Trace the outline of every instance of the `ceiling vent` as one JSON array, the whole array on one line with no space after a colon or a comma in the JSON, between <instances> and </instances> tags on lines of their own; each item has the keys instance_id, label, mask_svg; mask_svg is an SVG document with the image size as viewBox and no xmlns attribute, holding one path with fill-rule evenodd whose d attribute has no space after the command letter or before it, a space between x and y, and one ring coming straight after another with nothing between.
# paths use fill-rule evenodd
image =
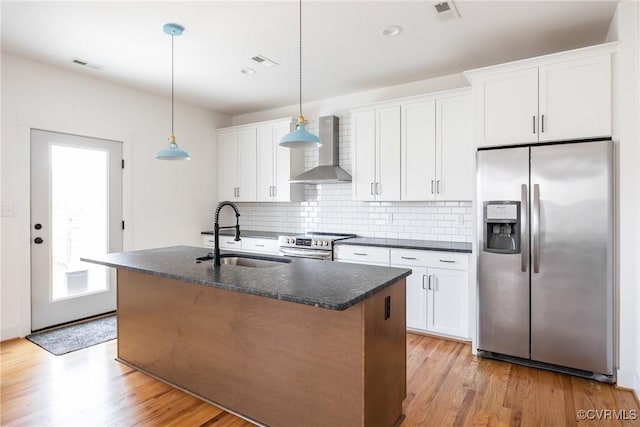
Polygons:
<instances>
[{"instance_id":1,"label":"ceiling vent","mask_svg":"<svg viewBox=\"0 0 640 427\"><path fill-rule=\"evenodd\" d=\"M75 58L71 61L75 64L85 67L97 70L104 68L104 66L103 66L80 59Z\"/></svg>"},{"instance_id":2,"label":"ceiling vent","mask_svg":"<svg viewBox=\"0 0 640 427\"><path fill-rule=\"evenodd\" d=\"M433 7L437 15L441 21L453 20L459 18L459 14L452 0L447 1L434 3Z\"/></svg>"},{"instance_id":3,"label":"ceiling vent","mask_svg":"<svg viewBox=\"0 0 640 427\"><path fill-rule=\"evenodd\" d=\"M279 64L261 55L257 55L251 58L251 59L256 62L267 68L279 65Z\"/></svg>"}]
</instances>

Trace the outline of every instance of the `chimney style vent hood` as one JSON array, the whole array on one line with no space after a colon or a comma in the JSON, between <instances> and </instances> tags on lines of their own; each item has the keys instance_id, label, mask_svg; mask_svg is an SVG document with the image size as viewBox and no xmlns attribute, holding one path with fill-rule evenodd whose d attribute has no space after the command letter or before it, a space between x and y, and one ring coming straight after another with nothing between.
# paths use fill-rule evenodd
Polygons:
<instances>
[{"instance_id":1,"label":"chimney style vent hood","mask_svg":"<svg viewBox=\"0 0 640 427\"><path fill-rule=\"evenodd\" d=\"M339 132L339 119L335 116L325 116L319 118L319 129L318 133L322 146L318 148L319 152L319 166L311 169L291 179L289 183L303 183L307 184L352 182L352 176L339 166L338 136Z\"/></svg>"}]
</instances>

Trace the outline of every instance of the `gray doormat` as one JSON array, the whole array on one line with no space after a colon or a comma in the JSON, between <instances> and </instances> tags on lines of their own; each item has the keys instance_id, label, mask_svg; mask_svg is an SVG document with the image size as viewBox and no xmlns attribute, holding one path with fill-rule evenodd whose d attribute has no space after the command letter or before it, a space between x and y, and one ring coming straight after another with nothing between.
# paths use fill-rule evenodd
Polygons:
<instances>
[{"instance_id":1,"label":"gray doormat","mask_svg":"<svg viewBox=\"0 0 640 427\"><path fill-rule=\"evenodd\" d=\"M28 335L26 339L32 342L55 355L61 355L111 340L117 338L116 315L109 316L53 330Z\"/></svg>"}]
</instances>

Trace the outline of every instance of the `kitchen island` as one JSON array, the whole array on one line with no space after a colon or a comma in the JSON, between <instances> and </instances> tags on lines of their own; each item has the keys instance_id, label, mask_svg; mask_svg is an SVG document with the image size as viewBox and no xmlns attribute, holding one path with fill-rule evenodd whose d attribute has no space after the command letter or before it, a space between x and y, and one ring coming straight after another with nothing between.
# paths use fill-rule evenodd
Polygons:
<instances>
[{"instance_id":1,"label":"kitchen island","mask_svg":"<svg viewBox=\"0 0 640 427\"><path fill-rule=\"evenodd\" d=\"M84 260L117 268L118 360L257 424L276 426L395 426L402 420L402 405L406 392L405 279L412 272L407 269L358 265L296 258L264 268L229 265L214 267L211 261L195 261L208 253L202 248L180 246L110 254Z\"/></svg>"}]
</instances>

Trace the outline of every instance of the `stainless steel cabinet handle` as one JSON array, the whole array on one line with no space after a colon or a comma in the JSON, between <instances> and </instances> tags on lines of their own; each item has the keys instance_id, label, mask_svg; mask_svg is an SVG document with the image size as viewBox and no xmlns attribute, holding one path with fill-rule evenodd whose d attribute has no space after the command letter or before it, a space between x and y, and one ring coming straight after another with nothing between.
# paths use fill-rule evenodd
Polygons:
<instances>
[{"instance_id":1,"label":"stainless steel cabinet handle","mask_svg":"<svg viewBox=\"0 0 640 427\"><path fill-rule=\"evenodd\" d=\"M526 273L528 266L528 235L527 231L528 225L528 193L527 184L521 184L521 222L520 237L521 259L521 271Z\"/></svg>"},{"instance_id":2,"label":"stainless steel cabinet handle","mask_svg":"<svg viewBox=\"0 0 640 427\"><path fill-rule=\"evenodd\" d=\"M457 262L455 260L451 260L439 259L439 262L448 263L453 263Z\"/></svg>"},{"instance_id":3,"label":"stainless steel cabinet handle","mask_svg":"<svg viewBox=\"0 0 640 427\"><path fill-rule=\"evenodd\" d=\"M273 186L273 197L276 197L277 195L277 186Z\"/></svg>"},{"instance_id":4,"label":"stainless steel cabinet handle","mask_svg":"<svg viewBox=\"0 0 640 427\"><path fill-rule=\"evenodd\" d=\"M269 196L272 197L273 195L273 186L269 186Z\"/></svg>"},{"instance_id":5,"label":"stainless steel cabinet handle","mask_svg":"<svg viewBox=\"0 0 640 427\"><path fill-rule=\"evenodd\" d=\"M440 180L437 180L436 186L436 190L437 194L440 194L441 190L440 189Z\"/></svg>"},{"instance_id":6,"label":"stainless steel cabinet handle","mask_svg":"<svg viewBox=\"0 0 640 427\"><path fill-rule=\"evenodd\" d=\"M380 195L379 188L379 182L376 182L375 185L375 193L376 195Z\"/></svg>"},{"instance_id":7,"label":"stainless steel cabinet handle","mask_svg":"<svg viewBox=\"0 0 640 427\"><path fill-rule=\"evenodd\" d=\"M431 194L434 194L434 180L431 180Z\"/></svg>"},{"instance_id":8,"label":"stainless steel cabinet handle","mask_svg":"<svg viewBox=\"0 0 640 427\"><path fill-rule=\"evenodd\" d=\"M422 276L422 289L426 290L425 279L426 279L426 275L424 273Z\"/></svg>"},{"instance_id":9,"label":"stainless steel cabinet handle","mask_svg":"<svg viewBox=\"0 0 640 427\"><path fill-rule=\"evenodd\" d=\"M542 115L541 116L541 132L543 133L545 132L544 127L545 129L544 122L544 116L545 118L544 114Z\"/></svg>"},{"instance_id":10,"label":"stainless steel cabinet handle","mask_svg":"<svg viewBox=\"0 0 640 427\"><path fill-rule=\"evenodd\" d=\"M362 256L366 256L369 254L365 253L354 252L353 254L355 255Z\"/></svg>"},{"instance_id":11,"label":"stainless steel cabinet handle","mask_svg":"<svg viewBox=\"0 0 640 427\"><path fill-rule=\"evenodd\" d=\"M401 256L401 259L410 260L415 260L418 258L413 257L409 257Z\"/></svg>"},{"instance_id":12,"label":"stainless steel cabinet handle","mask_svg":"<svg viewBox=\"0 0 640 427\"><path fill-rule=\"evenodd\" d=\"M533 134L537 133L536 132L536 125L535 120L536 118L534 114L533 119Z\"/></svg>"},{"instance_id":13,"label":"stainless steel cabinet handle","mask_svg":"<svg viewBox=\"0 0 640 427\"><path fill-rule=\"evenodd\" d=\"M532 223L533 229L533 267L534 273L539 273L540 267L540 205L539 184L534 184L533 195L533 219Z\"/></svg>"},{"instance_id":14,"label":"stainless steel cabinet handle","mask_svg":"<svg viewBox=\"0 0 640 427\"><path fill-rule=\"evenodd\" d=\"M372 181L370 184L370 195L374 196L372 195L374 195L374 190L373 188L374 184Z\"/></svg>"},{"instance_id":15,"label":"stainless steel cabinet handle","mask_svg":"<svg viewBox=\"0 0 640 427\"><path fill-rule=\"evenodd\" d=\"M266 245L262 244L255 244L256 247L263 247Z\"/></svg>"},{"instance_id":16,"label":"stainless steel cabinet handle","mask_svg":"<svg viewBox=\"0 0 640 427\"><path fill-rule=\"evenodd\" d=\"M428 278L428 290L432 290L432 275L429 275Z\"/></svg>"},{"instance_id":17,"label":"stainless steel cabinet handle","mask_svg":"<svg viewBox=\"0 0 640 427\"><path fill-rule=\"evenodd\" d=\"M226 241L227 244L235 245L237 243L234 241Z\"/></svg>"},{"instance_id":18,"label":"stainless steel cabinet handle","mask_svg":"<svg viewBox=\"0 0 640 427\"><path fill-rule=\"evenodd\" d=\"M240 187L237 187L237 196L239 199L240 195Z\"/></svg>"}]
</instances>

